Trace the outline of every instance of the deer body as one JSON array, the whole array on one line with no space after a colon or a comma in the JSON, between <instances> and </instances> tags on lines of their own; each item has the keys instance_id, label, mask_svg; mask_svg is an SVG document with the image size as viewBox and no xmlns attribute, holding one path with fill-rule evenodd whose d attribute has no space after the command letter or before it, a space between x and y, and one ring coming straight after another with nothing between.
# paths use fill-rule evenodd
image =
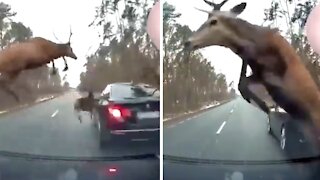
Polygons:
<instances>
[{"instance_id":1,"label":"deer body","mask_svg":"<svg viewBox=\"0 0 320 180\"><path fill-rule=\"evenodd\" d=\"M77 56L74 54L69 42L65 43L58 44L40 37L35 37L23 42L11 44L11 45L1 51L0 52L0 71L2 78L1 85L7 92L11 94L18 100L18 98L13 91L7 86L12 83L23 70L34 69L42 66L48 63L52 62L54 69L54 60L58 58L67 56L77 60ZM67 68L66 60L64 58L66 67Z\"/></svg>"},{"instance_id":2,"label":"deer body","mask_svg":"<svg viewBox=\"0 0 320 180\"><path fill-rule=\"evenodd\" d=\"M254 74L259 77L259 81L264 85L276 103L277 103L290 114L294 116L302 117L310 114L310 118L315 119L320 123L320 98L318 89L310 74L295 51L287 41L279 33L271 32L267 33L263 43L255 44L257 51L253 62L247 62L252 69L255 69Z\"/></svg>"},{"instance_id":3,"label":"deer body","mask_svg":"<svg viewBox=\"0 0 320 180\"><path fill-rule=\"evenodd\" d=\"M186 49L193 50L213 45L217 45L226 47L230 49L241 57L244 63L249 65L253 71L253 75L247 79L255 83L259 83L263 84L274 101L290 114L295 117L304 117L304 120L311 119L312 123L318 130L312 132L317 133L320 129L320 95L317 87L310 74L294 50L285 38L281 36L277 30L253 25L236 17L245 9L245 3L241 3L233 8L229 12L213 11L206 11L209 15L208 19L189 39L185 44Z\"/></svg>"},{"instance_id":4,"label":"deer body","mask_svg":"<svg viewBox=\"0 0 320 180\"><path fill-rule=\"evenodd\" d=\"M94 105L95 101L92 92L89 92L88 97L84 97L77 99L75 103L74 104L74 111L77 115L78 118L81 124L82 121L82 117L81 119L80 113L81 111L88 112L89 112L92 119Z\"/></svg>"},{"instance_id":5,"label":"deer body","mask_svg":"<svg viewBox=\"0 0 320 180\"><path fill-rule=\"evenodd\" d=\"M49 63L55 59L66 56L71 57L75 59L77 58L72 51L72 50L68 43L64 44L58 44L40 37L36 37L31 39L24 42L18 43L13 44L4 50L0 51L0 72L2 73L19 72L26 69L31 69L35 68L40 67L48 63Z\"/></svg>"},{"instance_id":6,"label":"deer body","mask_svg":"<svg viewBox=\"0 0 320 180\"><path fill-rule=\"evenodd\" d=\"M279 58L272 59L275 63L276 67L277 62L285 63L286 69L282 77L275 72L273 72L278 79L278 83L272 83L272 81L268 79L268 75L264 75L267 82L281 88L286 95L299 104L302 110L306 111L315 122L319 125L318 127L320 128L320 96L317 85L313 80L310 73L302 62L300 58L292 47L281 35L277 33L273 33L270 37L266 43L270 46L278 50ZM269 71L276 69L273 67L268 67L268 62L264 61L262 57L260 64L261 63L266 66Z\"/></svg>"}]
</instances>

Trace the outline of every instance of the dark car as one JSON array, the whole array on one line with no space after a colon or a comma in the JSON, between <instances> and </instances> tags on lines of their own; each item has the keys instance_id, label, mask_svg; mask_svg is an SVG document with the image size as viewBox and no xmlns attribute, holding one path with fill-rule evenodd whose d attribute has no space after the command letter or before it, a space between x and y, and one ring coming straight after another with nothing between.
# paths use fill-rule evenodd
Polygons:
<instances>
[{"instance_id":1,"label":"dark car","mask_svg":"<svg viewBox=\"0 0 320 180\"><path fill-rule=\"evenodd\" d=\"M271 109L271 111L268 116L268 120L267 131L277 139L279 143L281 149L287 152L293 152L298 153L302 156L311 156L316 152L309 152L313 149L311 143L306 136L303 127L309 126L307 125L304 120L298 119L293 118L280 107L276 107Z\"/></svg>"},{"instance_id":2,"label":"dark car","mask_svg":"<svg viewBox=\"0 0 320 180\"><path fill-rule=\"evenodd\" d=\"M114 83L106 86L106 87L97 100L97 104L95 104L93 111L93 118L98 130L100 146L102 147L111 142L117 136L132 138L137 138L141 137L150 139L159 138L160 118L160 101L159 97L155 97L152 93L149 93L139 86L131 83Z\"/></svg>"}]
</instances>

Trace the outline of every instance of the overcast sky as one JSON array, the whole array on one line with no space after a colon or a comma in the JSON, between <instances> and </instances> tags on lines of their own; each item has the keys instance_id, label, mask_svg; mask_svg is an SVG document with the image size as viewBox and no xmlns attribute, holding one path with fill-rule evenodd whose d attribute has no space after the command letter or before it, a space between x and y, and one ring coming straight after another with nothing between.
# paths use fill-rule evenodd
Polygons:
<instances>
[{"instance_id":1,"label":"overcast sky","mask_svg":"<svg viewBox=\"0 0 320 180\"><path fill-rule=\"evenodd\" d=\"M68 80L72 86L76 86L79 82L79 74L86 69L83 66L86 61L85 57L94 51L98 46L100 41L96 30L88 27L95 15L95 8L100 4L101 0L57 0L53 1L35 0L22 1L16 0L2 0L6 3L10 4L13 10L17 12L17 15L14 19L23 23L31 28L35 36L40 36L53 41L57 41L54 36L53 31L61 41L67 41L69 33L69 26L71 25L73 33L72 41L72 46L79 59L77 60L68 59L70 65L69 70L66 74ZM228 83L232 81L238 82L241 64L240 58L227 49L222 47L209 47L202 50L204 56L210 60L217 71L226 74ZM196 30L207 18L207 14L197 11L194 7L210 10L211 8L201 0L187 2L181 0L167 0L167 2L175 6L182 15L178 22L188 25L192 30ZM264 15L264 9L269 7L271 0L265 0L261 1L255 0L246 0L247 4L247 9L238 17L240 17L252 23L261 25ZM226 10L243 1L229 0L221 10ZM62 59L57 62L58 69L63 69L63 61ZM226 66L226 64L232 64L232 67Z\"/></svg>"},{"instance_id":2,"label":"overcast sky","mask_svg":"<svg viewBox=\"0 0 320 180\"><path fill-rule=\"evenodd\" d=\"M2 0L11 6L13 11L18 12L14 20L21 22L32 29L34 36L40 36L55 42L57 41L53 34L53 31L59 39L60 41L67 42L69 34L69 27L71 26L73 33L71 40L72 46L75 53L78 57L78 60L75 60L67 58L69 62L69 71L67 71L67 79L73 87L80 83L79 76L80 73L86 69L83 66L86 61L85 57L94 51L98 47L100 40L99 42L98 34L95 29L87 26L94 20L95 13L95 9L101 2L101 0L56 0L52 1L44 0ZM63 68L63 59L57 61L57 66L61 71ZM62 78L65 74L61 74Z\"/></svg>"},{"instance_id":3,"label":"overcast sky","mask_svg":"<svg viewBox=\"0 0 320 180\"><path fill-rule=\"evenodd\" d=\"M208 47L200 51L206 58L211 61L211 64L215 67L216 71L224 73L226 75L228 83L234 81L236 86L237 86L239 78L241 66L241 59L236 55L228 49L221 47ZM188 4L184 1L180 0L167 0L168 3L173 5L177 8L175 9L182 14L178 21L179 23L187 25L192 29L190 30L196 30L207 18L207 14L199 11L193 7L209 10L213 9L201 0L188 1ZM261 25L263 21L264 15L264 9L269 8L272 0L249 0L243 1L233 0L229 0L222 8L221 10L229 10L234 6L242 2L247 2L247 6L243 13L239 17L244 19L251 23ZM226 66L226 64L231 65L233 66ZM214 1L217 2L222 2L220 1Z\"/></svg>"}]
</instances>

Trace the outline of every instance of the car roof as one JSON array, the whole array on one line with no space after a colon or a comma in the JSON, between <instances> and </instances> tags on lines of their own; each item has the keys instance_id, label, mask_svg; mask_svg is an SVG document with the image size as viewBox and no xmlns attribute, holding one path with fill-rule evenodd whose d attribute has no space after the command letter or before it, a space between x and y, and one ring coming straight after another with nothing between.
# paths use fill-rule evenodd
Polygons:
<instances>
[{"instance_id":1,"label":"car roof","mask_svg":"<svg viewBox=\"0 0 320 180\"><path fill-rule=\"evenodd\" d=\"M154 91L152 90L157 89L152 86L152 85L144 83L140 83L126 82L114 82L116 83L111 83L106 86L102 92L102 94L103 94L107 87L118 86L118 85L122 86L123 85L128 86L132 86L139 87L147 91L148 91L147 89Z\"/></svg>"},{"instance_id":2,"label":"car roof","mask_svg":"<svg viewBox=\"0 0 320 180\"><path fill-rule=\"evenodd\" d=\"M112 86L115 85L135 85L133 83L129 82L119 82L115 83L107 84Z\"/></svg>"}]
</instances>

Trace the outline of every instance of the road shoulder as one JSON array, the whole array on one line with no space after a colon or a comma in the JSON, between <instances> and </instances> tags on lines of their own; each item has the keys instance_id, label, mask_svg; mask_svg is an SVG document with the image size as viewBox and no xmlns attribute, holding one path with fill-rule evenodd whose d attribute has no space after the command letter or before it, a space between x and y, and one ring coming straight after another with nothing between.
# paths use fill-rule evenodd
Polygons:
<instances>
[{"instance_id":1,"label":"road shoulder","mask_svg":"<svg viewBox=\"0 0 320 180\"><path fill-rule=\"evenodd\" d=\"M31 107L44 102L54 99L63 95L69 92L61 92L63 93L58 93L45 96L41 97L40 97L33 102L22 104L21 104L17 106L0 111L0 116L3 115L17 111Z\"/></svg>"},{"instance_id":2,"label":"road shoulder","mask_svg":"<svg viewBox=\"0 0 320 180\"><path fill-rule=\"evenodd\" d=\"M167 127L173 124L179 123L179 122L189 118L191 118L200 114L211 110L225 104L234 100L235 99L230 99L232 100L227 100L219 102L219 104L206 108L197 110L198 111L189 112L191 113L177 115L173 117L165 119L163 122L163 126L166 127Z\"/></svg>"}]
</instances>

